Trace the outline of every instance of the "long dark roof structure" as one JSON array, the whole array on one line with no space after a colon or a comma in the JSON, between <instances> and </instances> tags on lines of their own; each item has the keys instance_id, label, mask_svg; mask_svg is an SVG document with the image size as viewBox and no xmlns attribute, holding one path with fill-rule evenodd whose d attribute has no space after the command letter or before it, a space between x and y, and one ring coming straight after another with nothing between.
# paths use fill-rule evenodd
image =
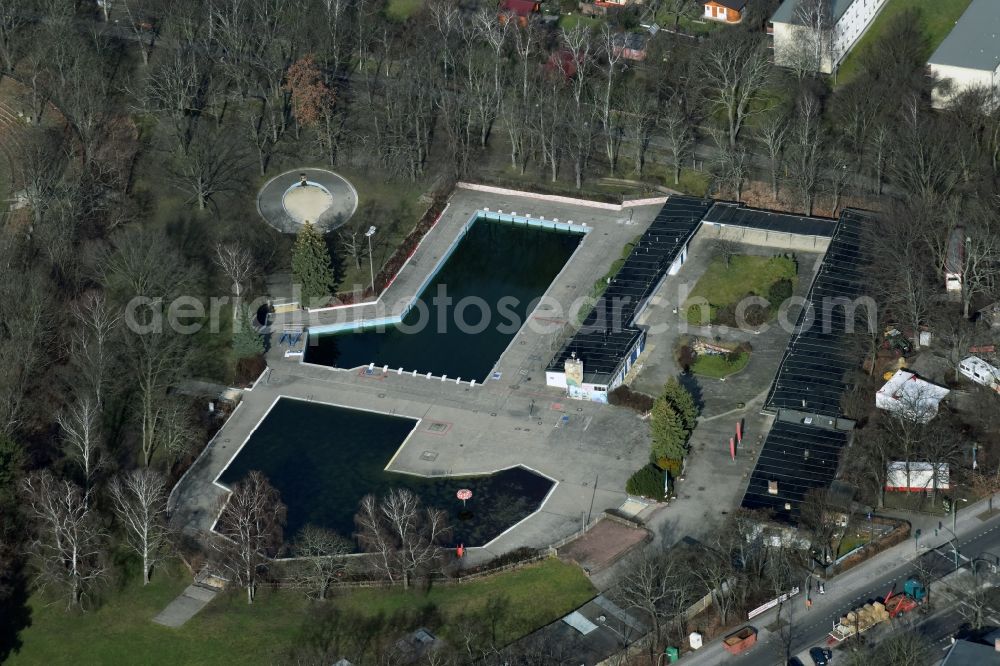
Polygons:
<instances>
[{"instance_id":1,"label":"long dark roof structure","mask_svg":"<svg viewBox=\"0 0 1000 666\"><path fill-rule=\"evenodd\" d=\"M771 428L752 473L741 506L750 509L761 509L771 511L775 519L793 522L797 519L801 506L810 490L829 487L836 474L840 453L847 442L849 432L779 420ZM769 482L776 483L775 493L769 493Z\"/></svg>"},{"instance_id":2,"label":"long dark roof structure","mask_svg":"<svg viewBox=\"0 0 1000 666\"><path fill-rule=\"evenodd\" d=\"M703 219L707 223L736 226L778 232L831 238L838 224L838 220L807 216L801 216L785 213L749 208L737 203L729 202L716 202Z\"/></svg>"},{"instance_id":3,"label":"long dark roof structure","mask_svg":"<svg viewBox=\"0 0 1000 666\"><path fill-rule=\"evenodd\" d=\"M840 398L845 388L845 374L858 363L846 341L848 327L857 325L856 316L868 314L864 307L853 310L856 298L862 294L865 279L861 263L861 227L868 215L860 211L846 210L842 215L825 257L807 295L807 303L799 314L795 332L784 354L765 403L765 410L793 409L829 416L840 416Z\"/></svg>"},{"instance_id":4,"label":"long dark roof structure","mask_svg":"<svg viewBox=\"0 0 1000 666\"><path fill-rule=\"evenodd\" d=\"M848 315L857 326L856 314L850 310L855 299L863 293L864 278L861 242L862 228L870 216L862 211L845 210L841 216L827 252L807 296L807 303L800 313L794 334L786 349L765 403L765 411L778 412L779 416L765 440L742 501L745 508L770 510L776 519L795 523L808 493L812 489L828 487L835 477L840 453L851 434L834 426L841 413L840 398L846 386L845 374L858 363L848 341ZM776 493L769 492L769 482L777 483ZM862 308L854 312L868 313Z\"/></svg>"},{"instance_id":5,"label":"long dark roof structure","mask_svg":"<svg viewBox=\"0 0 1000 666\"><path fill-rule=\"evenodd\" d=\"M666 202L652 223L639 240L581 327L553 359L547 369L551 371L563 371L565 360L574 354L583 361L585 382L597 384L606 383L612 379L642 333L633 323L636 312L651 295L681 250L697 229L712 202L704 199L673 195Z\"/></svg>"}]
</instances>

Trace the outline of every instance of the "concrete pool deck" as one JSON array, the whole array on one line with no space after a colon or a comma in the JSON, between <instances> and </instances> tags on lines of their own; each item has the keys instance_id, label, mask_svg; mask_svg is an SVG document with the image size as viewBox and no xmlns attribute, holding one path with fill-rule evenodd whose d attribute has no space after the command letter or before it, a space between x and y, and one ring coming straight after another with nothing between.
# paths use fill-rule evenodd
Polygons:
<instances>
[{"instance_id":1,"label":"concrete pool deck","mask_svg":"<svg viewBox=\"0 0 1000 666\"><path fill-rule=\"evenodd\" d=\"M546 293L565 306L589 292L595 280L606 272L625 244L634 239L654 218L662 204L636 207L630 211L612 211L536 200L526 197L504 196L457 188L436 224L424 237L416 251L376 301L293 312L274 316L273 325L278 330L286 326L302 326L322 331L328 331L338 326L364 326L387 320L402 318L408 306L432 278L459 238L463 228L478 211L514 213L548 221L558 220L560 228L572 222L576 227L586 225L591 231L585 234L576 253ZM586 254L590 259L576 260ZM553 316L552 321L566 318Z\"/></svg>"},{"instance_id":2,"label":"concrete pool deck","mask_svg":"<svg viewBox=\"0 0 1000 666\"><path fill-rule=\"evenodd\" d=\"M390 471L431 476L481 474L521 464L558 482L541 509L484 547L470 549L469 562L479 561L521 546L542 547L578 531L583 523L625 502L625 480L649 458L648 425L631 411L565 399L562 391L546 387L544 369L560 343L566 307L589 293L596 279L605 274L626 244L641 234L662 206L657 204L615 211L458 189L445 213L383 297L390 301L411 298L455 238L457 232L477 210L490 209L587 224L592 230L548 289L554 307L528 314L539 326L523 326L496 364L502 378L477 386L394 372L369 374L355 370L339 370L286 358L277 342L283 322L276 327L265 376L256 384L172 493L170 503L173 524L188 531L204 533L211 529L226 492L213 482L278 397L284 396L421 418L421 425L391 460ZM329 312L314 314L311 321L325 322L338 315ZM449 424L444 433L427 430L431 421ZM372 305L352 309L351 317L365 317ZM289 432L289 442L294 444L295 432Z\"/></svg>"}]
</instances>

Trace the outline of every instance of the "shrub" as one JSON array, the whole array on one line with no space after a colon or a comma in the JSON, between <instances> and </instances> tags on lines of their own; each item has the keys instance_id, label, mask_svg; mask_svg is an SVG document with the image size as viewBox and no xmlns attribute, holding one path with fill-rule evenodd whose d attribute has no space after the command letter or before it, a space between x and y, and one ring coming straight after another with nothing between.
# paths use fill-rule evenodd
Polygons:
<instances>
[{"instance_id":1,"label":"shrub","mask_svg":"<svg viewBox=\"0 0 1000 666\"><path fill-rule=\"evenodd\" d=\"M627 407L641 414L648 413L652 409L654 402L654 398L646 394L640 392L634 391L627 385L622 385L610 392L608 396L609 404L617 406Z\"/></svg>"},{"instance_id":2,"label":"shrub","mask_svg":"<svg viewBox=\"0 0 1000 666\"><path fill-rule=\"evenodd\" d=\"M683 345L678 349L677 358L677 362L684 372L689 372L697 357L697 356L693 349L690 345Z\"/></svg>"},{"instance_id":3,"label":"shrub","mask_svg":"<svg viewBox=\"0 0 1000 666\"><path fill-rule=\"evenodd\" d=\"M626 492L632 495L640 496L661 501L664 499L665 472L654 465L647 465L634 473L628 480L626 484Z\"/></svg>"},{"instance_id":4,"label":"shrub","mask_svg":"<svg viewBox=\"0 0 1000 666\"><path fill-rule=\"evenodd\" d=\"M745 308L743 313L744 317L744 323L749 326L754 327L759 327L766 323L770 317L771 313L770 309L763 305L758 303L751 303ZM748 298L754 295L748 294L747 297Z\"/></svg>"},{"instance_id":5,"label":"shrub","mask_svg":"<svg viewBox=\"0 0 1000 666\"><path fill-rule=\"evenodd\" d=\"M771 305L772 309L776 311L781 305L785 301L793 295L794 290L794 286L791 280L787 279L781 279L771 285L768 291L767 298Z\"/></svg>"},{"instance_id":6,"label":"shrub","mask_svg":"<svg viewBox=\"0 0 1000 666\"><path fill-rule=\"evenodd\" d=\"M737 327L736 308L736 304L729 304L724 306L713 306L712 311L712 317L711 322L716 325L720 325L733 328Z\"/></svg>"}]
</instances>

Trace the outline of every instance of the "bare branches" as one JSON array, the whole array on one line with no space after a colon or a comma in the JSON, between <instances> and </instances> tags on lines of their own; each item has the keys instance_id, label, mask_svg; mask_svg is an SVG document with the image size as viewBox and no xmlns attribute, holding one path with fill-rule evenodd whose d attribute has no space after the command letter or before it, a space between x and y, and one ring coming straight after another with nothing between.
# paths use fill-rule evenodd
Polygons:
<instances>
[{"instance_id":1,"label":"bare branches","mask_svg":"<svg viewBox=\"0 0 1000 666\"><path fill-rule=\"evenodd\" d=\"M358 537L363 547L372 554L370 562L375 570L389 581L401 581L407 588L414 576L432 572L438 566L441 553L440 543L450 531L445 514L439 510L421 507L419 498L407 489L394 489L380 501L371 495L364 497L355 520L358 529Z\"/></svg>"},{"instance_id":2,"label":"bare branches","mask_svg":"<svg viewBox=\"0 0 1000 666\"><path fill-rule=\"evenodd\" d=\"M221 557L221 563L235 582L246 589L248 604L253 604L258 583L267 570L271 557L275 556L281 547L286 511L277 491L259 471L253 471L243 480L233 485L232 491L228 497L222 499L222 510L214 528L224 537L213 540L213 545Z\"/></svg>"},{"instance_id":3,"label":"bare branches","mask_svg":"<svg viewBox=\"0 0 1000 666\"><path fill-rule=\"evenodd\" d=\"M148 469L138 469L112 480L108 490L114 503L114 510L118 520L125 532L125 540L129 547L141 557L143 562L143 585L148 584L151 571L160 558L168 543L168 532L166 526L166 508L167 496L165 480L160 474Z\"/></svg>"},{"instance_id":4,"label":"bare branches","mask_svg":"<svg viewBox=\"0 0 1000 666\"><path fill-rule=\"evenodd\" d=\"M233 317L235 322L239 311L239 307L245 283L252 277L255 267L252 254L246 247L236 242L217 243L214 262L232 283L232 291L234 295Z\"/></svg>"},{"instance_id":5,"label":"bare branches","mask_svg":"<svg viewBox=\"0 0 1000 666\"><path fill-rule=\"evenodd\" d=\"M760 97L768 79L770 70L764 41L758 36L744 31L725 31L712 38L701 52L696 68L705 85L706 99L715 112L723 113L727 122L727 132L729 147L735 147L744 123L751 111L751 103Z\"/></svg>"},{"instance_id":6,"label":"bare branches","mask_svg":"<svg viewBox=\"0 0 1000 666\"><path fill-rule=\"evenodd\" d=\"M104 389L107 382L109 369L114 357L111 346L121 321L121 313L109 307L103 292L91 292L83 297L79 303L72 309L72 314L80 326L71 333L70 344L71 355L80 373L80 380L87 384L98 408L103 405Z\"/></svg>"},{"instance_id":7,"label":"bare branches","mask_svg":"<svg viewBox=\"0 0 1000 666\"><path fill-rule=\"evenodd\" d=\"M104 463L103 449L100 433L100 409L97 400L88 395L82 395L56 416L56 420L63 432L63 438L69 450L68 453L80 469L84 481L83 500L85 505L89 505L89 499L96 472Z\"/></svg>"},{"instance_id":8,"label":"bare branches","mask_svg":"<svg viewBox=\"0 0 1000 666\"><path fill-rule=\"evenodd\" d=\"M354 546L350 541L330 530L307 524L299 533L292 548L294 556L300 559L292 576L293 582L299 587L305 589L308 596L322 601L328 598L334 584L349 568L349 560L346 556L352 552Z\"/></svg>"},{"instance_id":9,"label":"bare branches","mask_svg":"<svg viewBox=\"0 0 1000 666\"><path fill-rule=\"evenodd\" d=\"M85 501L84 495L79 488L70 482L56 480L47 470L30 474L22 484L26 508L34 524L34 536L30 546L36 561L39 583L43 586L51 585L60 588L67 596L67 607L81 607L84 599L96 583L105 575L104 554L105 537Z\"/></svg>"}]
</instances>

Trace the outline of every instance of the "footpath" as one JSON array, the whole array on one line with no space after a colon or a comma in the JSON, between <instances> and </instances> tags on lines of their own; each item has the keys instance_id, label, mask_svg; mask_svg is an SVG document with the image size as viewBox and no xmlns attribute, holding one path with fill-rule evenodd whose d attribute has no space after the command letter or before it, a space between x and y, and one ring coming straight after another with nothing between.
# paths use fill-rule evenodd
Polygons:
<instances>
[{"instance_id":1,"label":"footpath","mask_svg":"<svg viewBox=\"0 0 1000 666\"><path fill-rule=\"evenodd\" d=\"M783 605L781 620L789 618L801 623L805 617L827 620L826 627L832 626L831 618L835 619L874 595L880 595L885 591L873 589L873 583L895 573L899 574L918 557L933 549L986 530L988 524L1000 518L1000 510L996 509L987 517L981 516L990 509L988 498L968 506L957 515L952 535L950 516L946 523L949 529L940 530L937 537L932 536L934 531L923 528L919 540L911 538L886 550L857 566L826 581L826 594L820 595L814 591L811 596L812 606L807 612L804 607L808 592L804 591ZM778 618L779 610L777 606L747 622L758 630L757 646L747 653L747 662L775 663L779 661L779 652L774 645L766 645L773 638L781 642L782 636L766 627L773 627ZM686 653L680 662L685 664L713 666L734 659L724 650L721 636L696 651ZM807 634L796 626L798 635ZM768 659L761 652L766 652L774 658Z\"/></svg>"}]
</instances>

